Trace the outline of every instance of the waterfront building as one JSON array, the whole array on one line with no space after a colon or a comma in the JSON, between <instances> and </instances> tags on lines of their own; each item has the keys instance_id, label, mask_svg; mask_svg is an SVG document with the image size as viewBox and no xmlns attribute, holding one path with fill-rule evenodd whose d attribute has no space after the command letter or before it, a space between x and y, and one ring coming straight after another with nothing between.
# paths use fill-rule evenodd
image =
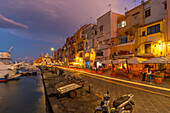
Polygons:
<instances>
[{"instance_id":1,"label":"waterfront building","mask_svg":"<svg viewBox=\"0 0 170 113\"><path fill-rule=\"evenodd\" d=\"M111 53L112 59L127 58L135 56L135 47L136 37L135 33L138 27L144 24L144 16L143 18L144 12L144 4L147 2L143 2L140 5L126 12L125 15L121 15L118 17L117 26L117 36L112 38L111 47Z\"/></svg>"},{"instance_id":2,"label":"waterfront building","mask_svg":"<svg viewBox=\"0 0 170 113\"><path fill-rule=\"evenodd\" d=\"M64 49L65 50L63 45L61 52L62 61L62 65L66 64L65 63L64 60L65 62L65 53Z\"/></svg>"},{"instance_id":3,"label":"waterfront building","mask_svg":"<svg viewBox=\"0 0 170 113\"><path fill-rule=\"evenodd\" d=\"M94 41L95 42L94 36L97 35L97 31L96 28L97 30L97 25L93 24L89 24L85 27L84 32L84 40L83 38L84 44L84 64L85 62L84 66L85 68L89 68L93 67L94 62L95 58Z\"/></svg>"},{"instance_id":4,"label":"waterfront building","mask_svg":"<svg viewBox=\"0 0 170 113\"><path fill-rule=\"evenodd\" d=\"M145 18L144 22L145 24L149 24L159 20L161 20L165 18L165 11L167 6L166 5L166 0L148 0L148 1L144 6L144 18Z\"/></svg>"},{"instance_id":5,"label":"waterfront building","mask_svg":"<svg viewBox=\"0 0 170 113\"><path fill-rule=\"evenodd\" d=\"M52 63L52 60L48 53L47 52L45 56L42 51L39 57L39 58L34 61L34 65L48 65Z\"/></svg>"},{"instance_id":6,"label":"waterfront building","mask_svg":"<svg viewBox=\"0 0 170 113\"><path fill-rule=\"evenodd\" d=\"M148 3L144 5L144 25L140 26L137 31L137 40L136 44L137 56L144 57L148 57L146 58L152 57L165 56L167 55L166 48L167 43L166 45L167 40L165 38L165 14L166 8L165 6L166 0L149 0L149 2Z\"/></svg>"},{"instance_id":7,"label":"waterfront building","mask_svg":"<svg viewBox=\"0 0 170 113\"><path fill-rule=\"evenodd\" d=\"M110 46L111 42L111 38L113 38L117 36L117 19L119 15L120 17L120 14L115 13L111 11L110 11L106 13L97 19L97 31L96 29L97 35L95 37L95 50L96 54L95 61L97 67L102 64L99 63L104 60L109 60L110 58L110 50L111 50Z\"/></svg>"},{"instance_id":8,"label":"waterfront building","mask_svg":"<svg viewBox=\"0 0 170 113\"><path fill-rule=\"evenodd\" d=\"M165 1L165 5L164 3L166 11L165 20L165 32L166 30L165 35L165 39L167 42L166 46L167 50L166 52L168 57L170 54L170 1L167 0L167 4Z\"/></svg>"},{"instance_id":9,"label":"waterfront building","mask_svg":"<svg viewBox=\"0 0 170 113\"><path fill-rule=\"evenodd\" d=\"M68 55L67 53L68 57L67 55L68 61L68 67L69 65L69 64L73 62L72 60L73 58L73 52L72 54L73 48L73 43L72 45L73 39L75 37L71 36L73 37L69 37L66 42L67 42Z\"/></svg>"},{"instance_id":10,"label":"waterfront building","mask_svg":"<svg viewBox=\"0 0 170 113\"><path fill-rule=\"evenodd\" d=\"M56 50L53 54L52 58L54 63L58 62L57 61L57 52Z\"/></svg>"},{"instance_id":11,"label":"waterfront building","mask_svg":"<svg viewBox=\"0 0 170 113\"><path fill-rule=\"evenodd\" d=\"M75 44L74 42L73 45L73 50L75 51L75 55L74 53L73 57L74 62L75 60L74 65L77 65L79 67L84 67L84 45L83 41L84 37L84 29L86 25L83 25L74 35Z\"/></svg>"}]
</instances>

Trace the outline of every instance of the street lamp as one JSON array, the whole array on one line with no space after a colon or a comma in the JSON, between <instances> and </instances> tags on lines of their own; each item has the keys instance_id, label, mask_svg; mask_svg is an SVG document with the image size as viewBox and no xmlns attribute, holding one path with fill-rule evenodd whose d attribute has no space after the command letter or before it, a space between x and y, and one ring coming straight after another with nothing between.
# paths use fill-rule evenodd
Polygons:
<instances>
[{"instance_id":1,"label":"street lamp","mask_svg":"<svg viewBox=\"0 0 170 113\"><path fill-rule=\"evenodd\" d=\"M51 48L52 53L52 57L53 59L53 54L54 48Z\"/></svg>"}]
</instances>

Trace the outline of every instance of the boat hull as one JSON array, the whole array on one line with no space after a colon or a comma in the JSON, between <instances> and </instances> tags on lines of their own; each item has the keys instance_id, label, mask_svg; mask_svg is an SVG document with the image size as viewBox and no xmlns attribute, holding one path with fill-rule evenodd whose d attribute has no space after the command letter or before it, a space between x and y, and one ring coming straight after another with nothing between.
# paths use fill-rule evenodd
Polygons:
<instances>
[{"instance_id":1,"label":"boat hull","mask_svg":"<svg viewBox=\"0 0 170 113\"><path fill-rule=\"evenodd\" d=\"M0 82L5 82L9 80L8 78L0 78Z\"/></svg>"}]
</instances>

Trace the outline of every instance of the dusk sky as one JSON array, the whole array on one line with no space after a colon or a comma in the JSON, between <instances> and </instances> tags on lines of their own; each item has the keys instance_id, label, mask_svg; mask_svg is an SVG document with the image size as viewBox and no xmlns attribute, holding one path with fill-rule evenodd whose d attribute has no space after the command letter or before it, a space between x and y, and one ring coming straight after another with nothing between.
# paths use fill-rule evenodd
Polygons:
<instances>
[{"instance_id":1,"label":"dusk sky","mask_svg":"<svg viewBox=\"0 0 170 113\"><path fill-rule=\"evenodd\" d=\"M7 51L12 46L14 47L11 52L12 58L19 58L19 57L27 59L28 58L38 58L42 50L44 54L47 52L51 55L50 49L52 46L56 50L64 44L65 40L68 36L72 36L82 25L91 23L95 23L97 18L101 16L105 13L109 11L110 9L107 5L111 4L111 10L114 12L124 14L125 10L124 9L125 7L129 10L142 0L136 0L138 3L132 2L135 0L1 0L0 3L0 51Z\"/></svg>"}]
</instances>

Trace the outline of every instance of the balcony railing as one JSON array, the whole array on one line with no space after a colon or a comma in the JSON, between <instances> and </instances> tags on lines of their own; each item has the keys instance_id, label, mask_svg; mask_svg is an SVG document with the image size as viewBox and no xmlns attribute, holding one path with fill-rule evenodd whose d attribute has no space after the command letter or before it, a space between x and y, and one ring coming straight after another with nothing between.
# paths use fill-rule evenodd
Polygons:
<instances>
[{"instance_id":1,"label":"balcony railing","mask_svg":"<svg viewBox=\"0 0 170 113\"><path fill-rule=\"evenodd\" d=\"M105 35L105 32L103 30L102 32L98 33L97 38L98 38Z\"/></svg>"},{"instance_id":2,"label":"balcony railing","mask_svg":"<svg viewBox=\"0 0 170 113\"><path fill-rule=\"evenodd\" d=\"M111 48L110 47L109 45L101 45L98 47L96 47L96 50L99 50Z\"/></svg>"}]
</instances>

